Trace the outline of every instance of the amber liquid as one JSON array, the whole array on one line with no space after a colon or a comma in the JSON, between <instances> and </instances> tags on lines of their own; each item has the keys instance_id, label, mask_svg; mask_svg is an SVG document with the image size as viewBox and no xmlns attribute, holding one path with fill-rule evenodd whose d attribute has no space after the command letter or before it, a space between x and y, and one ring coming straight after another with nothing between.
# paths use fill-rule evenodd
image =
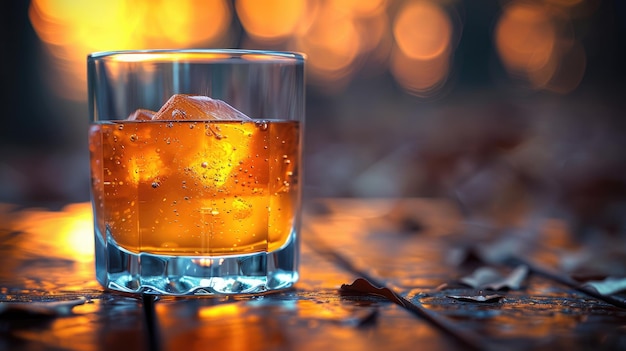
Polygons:
<instances>
[{"instance_id":1,"label":"amber liquid","mask_svg":"<svg viewBox=\"0 0 626 351\"><path fill-rule=\"evenodd\" d=\"M92 174L92 188L97 224L102 235L107 236L119 246L131 252L146 252L154 254L221 256L273 251L284 245L290 238L298 205L299 123L294 121L243 122L224 121L109 121L91 125L89 138Z\"/></svg>"}]
</instances>

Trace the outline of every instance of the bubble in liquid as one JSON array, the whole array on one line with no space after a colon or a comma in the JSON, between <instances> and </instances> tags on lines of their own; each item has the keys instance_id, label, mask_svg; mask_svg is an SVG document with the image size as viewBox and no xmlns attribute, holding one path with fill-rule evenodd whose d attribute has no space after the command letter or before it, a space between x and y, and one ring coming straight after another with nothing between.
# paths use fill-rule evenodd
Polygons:
<instances>
[{"instance_id":1,"label":"bubble in liquid","mask_svg":"<svg viewBox=\"0 0 626 351\"><path fill-rule=\"evenodd\" d=\"M131 134L130 137L130 141L133 142L137 141L138 140L138 136L135 134Z\"/></svg>"}]
</instances>

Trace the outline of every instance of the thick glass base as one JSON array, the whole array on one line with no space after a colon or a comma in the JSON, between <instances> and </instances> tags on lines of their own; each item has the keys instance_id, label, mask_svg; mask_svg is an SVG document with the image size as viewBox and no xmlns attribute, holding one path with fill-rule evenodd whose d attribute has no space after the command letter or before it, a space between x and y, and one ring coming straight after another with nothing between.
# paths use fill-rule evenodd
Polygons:
<instances>
[{"instance_id":1,"label":"thick glass base","mask_svg":"<svg viewBox=\"0 0 626 351\"><path fill-rule=\"evenodd\" d=\"M143 293L165 295L205 295L228 294L253 294L285 289L293 285L298 279L298 253L299 249L297 233L293 232L288 243L279 250L268 253L263 252L242 256L222 256L218 257L198 256L177 256L157 255L146 253L133 253L118 247L108 234L106 243L102 235L96 231L95 235L96 269L97 280L106 288L131 293Z\"/></svg>"}]
</instances>

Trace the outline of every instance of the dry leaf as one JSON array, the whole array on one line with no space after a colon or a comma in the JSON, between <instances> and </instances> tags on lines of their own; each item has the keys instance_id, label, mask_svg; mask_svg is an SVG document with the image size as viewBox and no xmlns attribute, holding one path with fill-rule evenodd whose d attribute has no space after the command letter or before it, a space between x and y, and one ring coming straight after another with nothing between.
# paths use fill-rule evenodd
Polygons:
<instances>
[{"instance_id":1,"label":"dry leaf","mask_svg":"<svg viewBox=\"0 0 626 351\"><path fill-rule=\"evenodd\" d=\"M582 285L585 286L591 287L595 289L602 295L606 296L615 294L622 291L626 291L626 278L617 278L609 277L601 281L591 281Z\"/></svg>"},{"instance_id":2,"label":"dry leaf","mask_svg":"<svg viewBox=\"0 0 626 351\"><path fill-rule=\"evenodd\" d=\"M477 269L469 276L461 278L460 282L476 289L485 289L498 290L509 289L516 290L520 288L528 273L528 267L524 265L520 265L513 270L508 276L503 276L495 269L488 267L482 267Z\"/></svg>"},{"instance_id":3,"label":"dry leaf","mask_svg":"<svg viewBox=\"0 0 626 351\"><path fill-rule=\"evenodd\" d=\"M476 288L482 288L486 285L498 280L502 279L502 277L498 271L492 268L488 267L480 267L474 271L471 275L461 278L460 282L471 287Z\"/></svg>"},{"instance_id":4,"label":"dry leaf","mask_svg":"<svg viewBox=\"0 0 626 351\"><path fill-rule=\"evenodd\" d=\"M375 295L383 297L404 307L406 307L405 303L402 298L389 289L376 287L367 280L362 278L358 278L351 284L343 284L340 289L343 291L354 292L365 294Z\"/></svg>"}]
</instances>

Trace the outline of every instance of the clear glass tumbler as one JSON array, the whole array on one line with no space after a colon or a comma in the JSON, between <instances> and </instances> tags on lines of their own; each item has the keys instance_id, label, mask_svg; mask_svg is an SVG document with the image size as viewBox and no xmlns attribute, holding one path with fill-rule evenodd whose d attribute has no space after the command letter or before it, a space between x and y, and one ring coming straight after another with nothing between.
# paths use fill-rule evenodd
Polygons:
<instances>
[{"instance_id":1,"label":"clear glass tumbler","mask_svg":"<svg viewBox=\"0 0 626 351\"><path fill-rule=\"evenodd\" d=\"M305 100L304 56L296 53L241 50L151 50L92 53L87 59L90 115L89 145L91 158L92 194L95 228L96 276L105 288L127 292L176 295L261 293L291 287L298 279L299 241L302 163L301 159Z\"/></svg>"}]
</instances>

